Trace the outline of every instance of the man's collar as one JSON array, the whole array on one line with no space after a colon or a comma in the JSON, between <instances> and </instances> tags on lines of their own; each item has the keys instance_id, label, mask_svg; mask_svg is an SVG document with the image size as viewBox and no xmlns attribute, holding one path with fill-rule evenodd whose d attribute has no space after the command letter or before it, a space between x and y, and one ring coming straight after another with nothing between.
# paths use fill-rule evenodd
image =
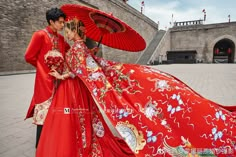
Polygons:
<instances>
[{"instance_id":1,"label":"man's collar","mask_svg":"<svg viewBox=\"0 0 236 157\"><path fill-rule=\"evenodd\" d=\"M48 26L46 28L49 33L55 35L57 35L57 32L55 32L50 28L52 27Z\"/></svg>"}]
</instances>

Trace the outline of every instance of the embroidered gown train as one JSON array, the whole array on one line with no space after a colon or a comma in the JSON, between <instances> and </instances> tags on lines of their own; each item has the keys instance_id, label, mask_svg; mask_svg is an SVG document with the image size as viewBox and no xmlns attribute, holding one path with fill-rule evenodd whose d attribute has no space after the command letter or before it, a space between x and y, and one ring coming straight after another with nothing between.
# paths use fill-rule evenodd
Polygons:
<instances>
[{"instance_id":1,"label":"embroidered gown train","mask_svg":"<svg viewBox=\"0 0 236 157\"><path fill-rule=\"evenodd\" d=\"M235 148L236 138L236 114L225 109L213 102L202 97L185 84L176 78L168 74L146 66L131 64L124 64L105 60L91 55L84 43L79 42L75 42L65 57L67 65L70 69L77 77L62 81L56 93L46 119L37 151L37 157L47 157L44 155L51 151L50 157L68 156L73 157L98 155L106 157L115 156L137 156L141 157L162 156L189 156L193 155L204 156L235 156L236 152ZM98 106L102 109L120 135L124 140L114 137L106 124L98 108Z\"/></svg>"}]
</instances>

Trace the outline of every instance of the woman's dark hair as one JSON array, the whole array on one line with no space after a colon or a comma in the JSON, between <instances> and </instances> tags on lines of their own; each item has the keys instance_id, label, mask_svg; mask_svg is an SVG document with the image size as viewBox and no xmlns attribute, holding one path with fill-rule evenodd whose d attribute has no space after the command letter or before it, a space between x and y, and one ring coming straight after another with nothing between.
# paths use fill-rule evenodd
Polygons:
<instances>
[{"instance_id":1,"label":"woman's dark hair","mask_svg":"<svg viewBox=\"0 0 236 157\"><path fill-rule=\"evenodd\" d=\"M52 8L46 11L46 19L48 23L49 24L50 24L50 20L54 21L55 23L55 21L59 20L60 17L63 17L65 20L66 16L62 10L57 8Z\"/></svg>"},{"instance_id":2,"label":"woman's dark hair","mask_svg":"<svg viewBox=\"0 0 236 157\"><path fill-rule=\"evenodd\" d=\"M79 21L77 25L78 25L77 28L78 29L77 32L79 35L79 36L83 38L85 34L84 35L84 31L83 33L79 28L82 26L84 26L83 22L81 21Z\"/></svg>"}]
</instances>

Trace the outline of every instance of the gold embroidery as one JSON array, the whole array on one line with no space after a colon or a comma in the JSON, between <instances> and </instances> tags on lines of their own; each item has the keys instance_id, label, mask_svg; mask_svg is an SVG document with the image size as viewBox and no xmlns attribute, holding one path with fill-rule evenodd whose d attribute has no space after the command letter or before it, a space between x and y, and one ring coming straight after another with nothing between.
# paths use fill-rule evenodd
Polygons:
<instances>
[{"instance_id":1,"label":"gold embroidery","mask_svg":"<svg viewBox=\"0 0 236 157\"><path fill-rule=\"evenodd\" d=\"M128 122L128 121L124 122L118 122L116 126L116 128L124 139L125 139L126 143L127 143L134 153L138 154L140 149L141 150L142 150L146 144L146 139L145 141L144 136L142 132L143 131L138 131L136 127Z\"/></svg>"}]
</instances>

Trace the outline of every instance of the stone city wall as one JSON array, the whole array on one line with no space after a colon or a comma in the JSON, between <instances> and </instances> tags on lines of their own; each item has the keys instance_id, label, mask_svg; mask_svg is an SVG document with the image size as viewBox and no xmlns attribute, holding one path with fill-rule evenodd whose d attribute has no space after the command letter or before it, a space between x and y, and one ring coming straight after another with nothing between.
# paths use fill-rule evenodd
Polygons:
<instances>
[{"instance_id":1,"label":"stone city wall","mask_svg":"<svg viewBox=\"0 0 236 157\"><path fill-rule=\"evenodd\" d=\"M213 58L213 49L216 43L221 40L223 39L227 39L231 40L235 45L236 43L236 22L232 22L230 23L220 23L204 25L183 26L181 27L173 27L170 31L170 50L196 50L198 54L197 53L197 58L202 60L207 63L211 63ZM236 60L236 56L235 54L235 58Z\"/></svg>"},{"instance_id":2,"label":"stone city wall","mask_svg":"<svg viewBox=\"0 0 236 157\"><path fill-rule=\"evenodd\" d=\"M112 12L114 16L119 18L127 23L143 36L147 43L148 44L153 37L153 36L158 29L157 24L152 21L143 15L133 8L129 6L122 1L110 0L104 0L100 1L94 0L82 0L84 1L76 0L29 0L7 0L3 1L0 1L0 38L0 72L9 71L14 71L34 69L31 65L25 63L24 56L25 51L33 33L35 31L39 29L43 29L47 24L45 16L45 11L52 7L59 7L63 4L68 3L72 3L76 4L81 3L93 6L98 8L106 12ZM103 49L103 57L107 59L124 62L135 62L135 59L143 52L135 53L129 53L122 51L105 47Z\"/></svg>"}]
</instances>

